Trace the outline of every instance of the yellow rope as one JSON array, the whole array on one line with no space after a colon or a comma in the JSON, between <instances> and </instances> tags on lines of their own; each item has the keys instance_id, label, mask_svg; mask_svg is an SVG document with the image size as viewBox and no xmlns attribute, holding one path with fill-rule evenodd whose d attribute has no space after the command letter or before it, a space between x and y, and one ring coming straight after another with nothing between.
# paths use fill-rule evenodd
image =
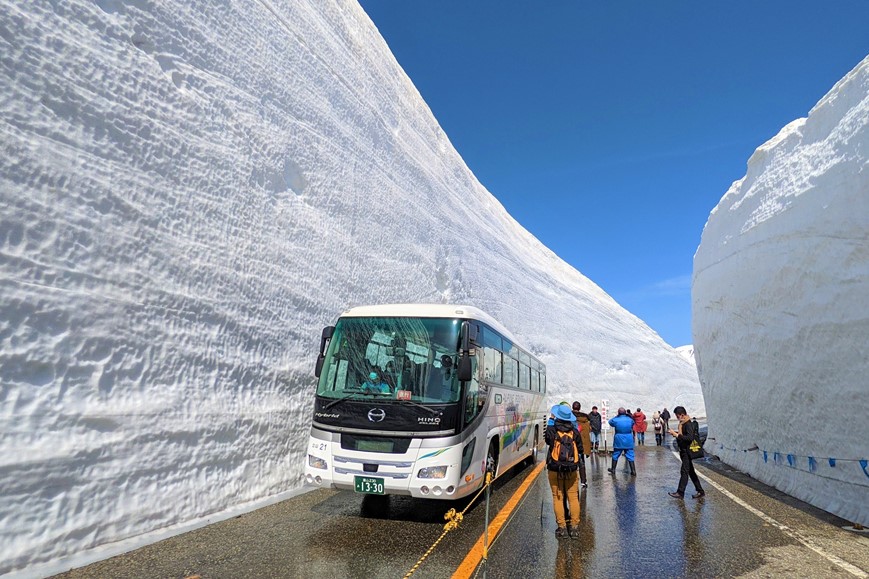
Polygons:
<instances>
[{"instance_id":1,"label":"yellow rope","mask_svg":"<svg viewBox=\"0 0 869 579\"><path fill-rule=\"evenodd\" d=\"M412 576L423 562L434 550L441 541L449 532L458 528L463 519L464 515L467 511L476 501L480 497L487 487L491 485L496 479L491 477L491 473L487 473L487 475L485 483L474 497L463 510L459 513L452 509L445 513L444 518L447 522L444 526L444 531L440 536L422 556L404 577L406 579Z\"/></svg>"}]
</instances>

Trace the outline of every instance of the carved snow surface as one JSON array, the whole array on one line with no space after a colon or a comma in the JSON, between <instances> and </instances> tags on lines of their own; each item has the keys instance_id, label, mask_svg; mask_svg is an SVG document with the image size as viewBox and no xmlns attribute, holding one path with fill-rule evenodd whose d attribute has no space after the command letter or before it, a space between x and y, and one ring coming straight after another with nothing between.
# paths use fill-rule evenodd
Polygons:
<instances>
[{"instance_id":1,"label":"carved snow surface","mask_svg":"<svg viewBox=\"0 0 869 579\"><path fill-rule=\"evenodd\" d=\"M647 408L684 403L694 413L704 413L696 370L646 326L522 228L477 180L462 160L364 12L351 0L288 0L213 2L198 0L0 0L0 422L0 574L23 568L35 574L53 571L251 507L299 489L311 416L314 366L321 328L352 305L399 302L468 303L494 315L548 365L551 397Z\"/></svg>"},{"instance_id":2,"label":"carved snow surface","mask_svg":"<svg viewBox=\"0 0 869 579\"><path fill-rule=\"evenodd\" d=\"M853 522L869 525L869 474L863 461L869 458L869 382L869 113L869 56L827 93L805 118L791 123L750 158L747 175L731 187L709 218L694 260L693 305L693 339L709 420L710 450L732 465L781 490Z\"/></svg>"}]
</instances>

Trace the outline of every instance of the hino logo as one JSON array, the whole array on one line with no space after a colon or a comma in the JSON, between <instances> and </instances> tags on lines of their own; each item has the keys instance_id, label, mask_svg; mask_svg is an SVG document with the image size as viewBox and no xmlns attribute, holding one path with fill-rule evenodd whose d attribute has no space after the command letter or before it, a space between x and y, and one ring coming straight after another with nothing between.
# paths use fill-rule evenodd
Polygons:
<instances>
[{"instance_id":1,"label":"hino logo","mask_svg":"<svg viewBox=\"0 0 869 579\"><path fill-rule=\"evenodd\" d=\"M374 408L369 411L367 416L370 421L375 422L380 422L384 420L386 416L385 410L378 408Z\"/></svg>"}]
</instances>

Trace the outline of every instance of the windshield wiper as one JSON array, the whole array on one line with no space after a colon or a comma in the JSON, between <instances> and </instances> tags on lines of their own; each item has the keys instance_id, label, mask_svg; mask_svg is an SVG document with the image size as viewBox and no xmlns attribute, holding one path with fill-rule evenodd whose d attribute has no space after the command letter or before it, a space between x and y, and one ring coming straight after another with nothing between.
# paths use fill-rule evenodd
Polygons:
<instances>
[{"instance_id":1,"label":"windshield wiper","mask_svg":"<svg viewBox=\"0 0 869 579\"><path fill-rule=\"evenodd\" d=\"M411 400L399 400L398 402L406 403L423 409L433 414L438 414L439 411L428 406L415 402Z\"/></svg>"},{"instance_id":2,"label":"windshield wiper","mask_svg":"<svg viewBox=\"0 0 869 579\"><path fill-rule=\"evenodd\" d=\"M357 395L370 395L368 396L386 395L387 393L372 391L360 391L356 392L353 392L330 402L325 406L324 406L323 410L327 410L333 406L339 403L350 399Z\"/></svg>"},{"instance_id":3,"label":"windshield wiper","mask_svg":"<svg viewBox=\"0 0 869 579\"><path fill-rule=\"evenodd\" d=\"M354 393L349 394L342 397L334 400L324 406L323 410L328 410L333 406L339 403L347 400L353 397L358 393L354 392Z\"/></svg>"}]
</instances>

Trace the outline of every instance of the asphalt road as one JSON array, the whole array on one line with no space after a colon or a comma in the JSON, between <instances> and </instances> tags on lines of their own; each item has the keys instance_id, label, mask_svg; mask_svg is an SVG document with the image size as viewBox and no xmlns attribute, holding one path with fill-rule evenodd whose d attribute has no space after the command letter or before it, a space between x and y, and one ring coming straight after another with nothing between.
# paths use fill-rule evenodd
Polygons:
<instances>
[{"instance_id":1,"label":"asphalt road","mask_svg":"<svg viewBox=\"0 0 869 579\"><path fill-rule=\"evenodd\" d=\"M470 567L469 575L494 578L561 577L869 577L869 536L842 529L848 523L769 488L713 459L697 464L707 495L701 499L676 500L667 495L677 484L679 461L669 447L648 446L637 449L637 477L631 477L621 463L615 476L606 473L609 457L592 457L589 461L589 487L582 492L579 539L556 539L552 500L545 474L535 474L533 468L515 469L496 480L489 505L490 521L508 502L513 506L501 531L490 545L485 566ZM428 551L412 577L440 578L453 576L483 534L486 512L485 502L455 504L401 497L377 498L346 491L316 490L259 510L150 545L144 548L56 576L64 579L107 578L306 578L310 577L403 578ZM430 549L442 534L446 510L468 508L462 523ZM515 492L530 475L528 491L520 498Z\"/></svg>"}]
</instances>

